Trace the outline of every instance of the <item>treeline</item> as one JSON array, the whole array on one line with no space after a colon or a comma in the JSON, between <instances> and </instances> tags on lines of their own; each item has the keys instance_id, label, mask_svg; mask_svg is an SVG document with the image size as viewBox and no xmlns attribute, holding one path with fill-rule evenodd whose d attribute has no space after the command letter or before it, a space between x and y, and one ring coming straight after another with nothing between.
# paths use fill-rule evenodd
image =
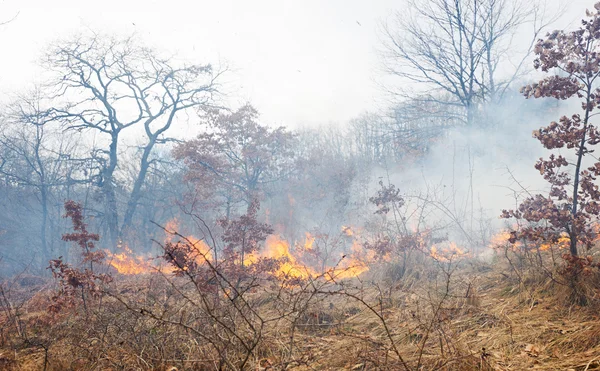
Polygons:
<instances>
[{"instance_id":1,"label":"treeline","mask_svg":"<svg viewBox=\"0 0 600 371\"><path fill-rule=\"evenodd\" d=\"M380 170L397 171L422 160L450 129L460 127L494 129L501 121L496 118L497 109L516 95L513 87L532 48L514 57L505 49L512 36L524 26L533 25L533 39L545 25L539 17L539 9L517 1L454 2L431 0L427 4L426 23L403 18L386 26L387 51L383 56L389 71L416 84L416 90L395 89L401 101L382 112L365 114L339 126L300 129L274 128L261 121L258 111L249 104L239 107L224 107L223 75L228 73L209 64L183 63L142 45L139 40L95 34L73 37L50 46L41 61L49 79L2 108L0 127L0 238L3 272L16 272L28 267L42 272L50 258L61 256L68 260L70 245L60 239L69 224L62 217L64 200L76 200L82 204L91 228L102 236L101 247L114 251L125 245L137 253L152 252L152 240L163 234L156 227L176 218L182 231L192 233L200 219L212 223L242 214L255 199L260 201L263 218L291 240L303 238L306 230L324 234L338 232L344 223L358 222L365 212ZM446 31L467 35L459 41Z\"/></svg>"}]
</instances>

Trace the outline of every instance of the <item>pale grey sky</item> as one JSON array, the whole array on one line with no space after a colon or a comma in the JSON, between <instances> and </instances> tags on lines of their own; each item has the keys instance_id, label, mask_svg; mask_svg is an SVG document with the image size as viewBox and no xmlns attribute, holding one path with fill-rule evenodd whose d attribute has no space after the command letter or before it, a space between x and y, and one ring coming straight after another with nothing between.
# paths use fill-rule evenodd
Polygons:
<instances>
[{"instance_id":1,"label":"pale grey sky","mask_svg":"<svg viewBox=\"0 0 600 371\"><path fill-rule=\"evenodd\" d=\"M28 87L40 76L35 61L49 42L89 28L102 32L129 35L134 32L149 46L176 53L189 60L229 65L233 71L227 75L227 92L233 106L249 100L258 108L266 122L293 126L346 121L366 110L376 109L384 96L375 83L379 75L379 60L376 50L379 46L378 24L395 10L402 10L403 0L376 0L370 1L348 0L222 0L216 1L194 0L106 0L95 2L80 0L0 0L0 21L19 13L13 23L0 27L0 91L3 96ZM574 22L583 16L586 8L593 8L594 1L572 0L561 24Z\"/></svg>"}]
</instances>

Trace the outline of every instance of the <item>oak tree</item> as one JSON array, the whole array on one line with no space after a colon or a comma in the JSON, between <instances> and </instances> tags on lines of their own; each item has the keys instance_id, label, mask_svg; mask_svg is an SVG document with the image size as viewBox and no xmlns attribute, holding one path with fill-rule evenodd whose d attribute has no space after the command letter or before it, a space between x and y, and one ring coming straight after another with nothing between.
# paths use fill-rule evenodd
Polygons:
<instances>
[{"instance_id":1,"label":"oak tree","mask_svg":"<svg viewBox=\"0 0 600 371\"><path fill-rule=\"evenodd\" d=\"M537 83L522 87L522 93L528 98L550 97L561 100L578 99L581 103L581 112L563 117L547 126L533 132L533 136L547 149L553 152L546 158L540 158L535 167L550 185L549 194L530 195L515 210L504 210L501 216L528 222L522 228L512 233L511 242L523 239L539 246L567 242L569 251L564 257L571 263L579 261L580 250L592 248L596 234L595 228L600 214L600 190L596 181L600 173L600 161L592 154L600 140L600 130L593 122L600 100L600 90L597 85L600 74L600 3L596 3L594 12L588 12L580 27L573 31L555 31L538 41L535 47L535 57L534 68L550 75Z\"/></svg>"}]
</instances>

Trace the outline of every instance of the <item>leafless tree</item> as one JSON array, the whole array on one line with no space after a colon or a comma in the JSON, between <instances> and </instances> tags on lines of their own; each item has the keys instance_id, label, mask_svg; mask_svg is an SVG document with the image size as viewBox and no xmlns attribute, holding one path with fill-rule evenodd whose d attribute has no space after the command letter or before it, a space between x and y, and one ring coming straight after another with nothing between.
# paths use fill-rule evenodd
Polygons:
<instances>
[{"instance_id":1,"label":"leafless tree","mask_svg":"<svg viewBox=\"0 0 600 371\"><path fill-rule=\"evenodd\" d=\"M30 95L21 97L15 104L10 107L7 120L0 133L0 145L3 149L0 154L0 176L20 187L29 187L35 190L41 209L40 239L43 258L47 258L51 256L48 250L48 226L51 210L51 202L54 190L59 187L71 187L76 184L88 183L93 176L84 169L89 166L89 160L78 156L78 142L75 136L68 136L56 130L46 116L40 105L41 99L39 90Z\"/></svg>"},{"instance_id":2,"label":"leafless tree","mask_svg":"<svg viewBox=\"0 0 600 371\"><path fill-rule=\"evenodd\" d=\"M57 104L51 111L53 118L61 121L67 129L95 132L107 140L107 145L100 153L104 163L100 185L105 199L105 217L107 221L111 244L113 248L132 226L133 219L151 163L155 147L170 140L169 132L185 112L201 110L213 105L217 91L217 80L222 72L215 72L211 65L195 64L176 67L173 60L161 57L154 51L142 46L134 38L116 39L94 34L58 43L48 51L45 62L48 68L56 73L54 98L64 100L65 104ZM143 135L145 141L141 146L138 170L128 194L124 215L120 224L115 185L115 178L119 168L119 148L123 141L122 133L129 130Z\"/></svg>"},{"instance_id":3,"label":"leafless tree","mask_svg":"<svg viewBox=\"0 0 600 371\"><path fill-rule=\"evenodd\" d=\"M478 104L500 100L513 81L523 72L522 67L532 50L533 44L542 30L556 17L546 17L544 7L538 3L521 0L428 0L424 1L408 0L408 11L397 12L393 21L383 26L384 49L383 56L385 68L389 74L402 78L403 82L426 87L417 98L407 92L394 89L391 93L425 102L441 104L450 108L457 107L463 109L462 121L469 126L475 122ZM526 37L530 42L524 51L515 54L514 39L528 25L533 29Z\"/></svg>"}]
</instances>

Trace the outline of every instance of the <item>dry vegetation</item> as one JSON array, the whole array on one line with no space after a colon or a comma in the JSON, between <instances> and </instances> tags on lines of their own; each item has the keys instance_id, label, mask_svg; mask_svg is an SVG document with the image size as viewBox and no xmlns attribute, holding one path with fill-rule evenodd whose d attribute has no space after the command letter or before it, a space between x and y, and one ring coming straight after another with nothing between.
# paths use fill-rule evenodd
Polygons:
<instances>
[{"instance_id":1,"label":"dry vegetation","mask_svg":"<svg viewBox=\"0 0 600 371\"><path fill-rule=\"evenodd\" d=\"M259 114L250 104L233 111L212 104L218 75L209 64L176 69L130 40L100 43L101 39L79 40L54 50L48 63L60 72L62 90L93 94L59 108L21 107L18 123L30 123L35 130L34 161L27 157L29 142L25 135L20 148L9 137L2 142L16 163L1 166L5 186L19 194L25 185L38 189L42 208L38 268L48 264L47 275L22 273L0 281L0 368L10 370L480 370L600 370L600 185L600 162L593 153L600 140L600 129L592 122L600 103L600 52L600 2L576 31L555 31L531 46L536 56L534 67L544 72L561 71L521 90L527 98L580 99L582 110L533 132L548 154L534 165L549 186L541 193L515 192L514 208L500 213L507 229L492 237L492 219L476 217L470 142L469 146L469 196L460 201L456 184L425 185L414 194L393 184L386 165L377 190L369 195L376 173L367 171L378 163L331 145L281 127L273 129L258 122ZM490 51L496 39L485 30L502 18L497 11L506 2L456 3L453 10L442 0L422 14L464 35L463 9L471 9L470 22L479 22L481 9L487 16L482 25L470 27L468 56L471 60L470 88L458 93L468 127L486 118L476 107L503 95L511 81L494 83L495 58ZM111 136L110 146L76 162L77 168L50 181L42 167L44 128L51 124L70 130L97 131ZM155 147L172 141L162 135L175 123L176 113L195 108L208 129L192 140L176 141L168 162L151 157ZM129 189L121 184L120 131L143 122L147 138ZM421 41L396 51L395 58L418 56L435 64L428 41L441 38L425 27L411 35ZM71 232L53 220L48 198L54 188L65 186L65 216L72 223ZM412 153L401 141L391 140L404 167L417 166L420 154L434 143L430 137ZM123 99L132 99L141 113L127 123L115 114ZM538 10L515 8L503 27L515 27ZM69 156L49 151L51 163L61 167ZM11 233L29 247L37 243L24 231ZM474 76L490 68L488 89ZM132 91L119 96L108 92L113 83ZM371 157L381 157L379 144L369 139ZM141 202L152 178L158 191ZM474 64L487 48L487 68ZM23 179L19 159L34 177ZM418 70L403 76L423 82ZM53 248L59 230L63 239L59 249ZM163 161L168 174L154 167ZM85 199L85 205L69 199L73 196ZM97 109L86 108L90 102L100 102ZM435 97L421 96L420 104Z\"/></svg>"},{"instance_id":2,"label":"dry vegetation","mask_svg":"<svg viewBox=\"0 0 600 371\"><path fill-rule=\"evenodd\" d=\"M227 297L226 290L217 290L217 296L189 285L191 279L158 272L118 278L104 289L102 296L88 301L86 309L81 302L68 310L53 314L46 309L53 303L52 283L36 277L21 276L4 283L2 295L2 364L5 369L23 370L106 369L191 369L288 369L303 370L326 369L489 370L558 369L591 370L600 367L600 324L597 305L583 307L565 305L563 286L546 277L533 274L520 278L505 259L497 254L490 263L463 257L454 261L442 261L427 257L415 262L418 266L411 275L391 285L382 283L386 277L370 273L337 282L323 277L302 281L271 280L258 282L238 297ZM212 302L202 304L203 292Z\"/></svg>"}]
</instances>

